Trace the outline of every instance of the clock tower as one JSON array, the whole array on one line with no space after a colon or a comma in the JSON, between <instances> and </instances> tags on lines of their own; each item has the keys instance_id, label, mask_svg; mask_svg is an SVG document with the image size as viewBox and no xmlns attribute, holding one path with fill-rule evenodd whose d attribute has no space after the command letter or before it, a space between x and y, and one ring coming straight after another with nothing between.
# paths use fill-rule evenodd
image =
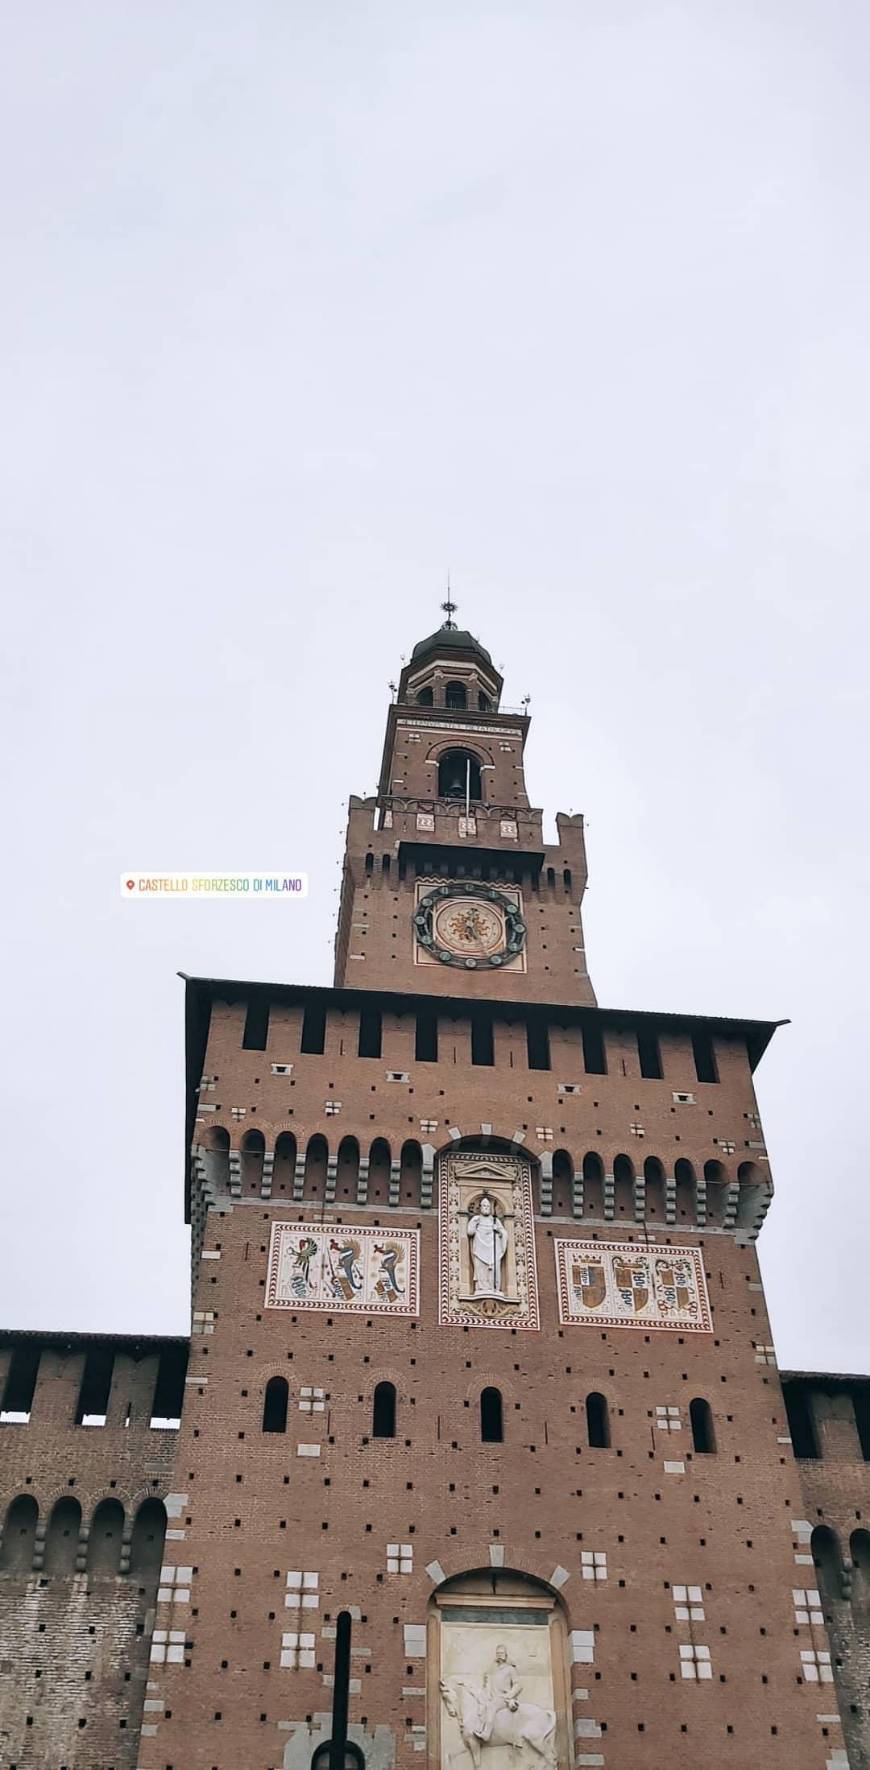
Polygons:
<instances>
[{"instance_id":1,"label":"clock tower","mask_svg":"<svg viewBox=\"0 0 870 1770\"><path fill-rule=\"evenodd\" d=\"M556 814L557 844L545 844L542 810L531 806L525 783L524 752L530 722L528 712L501 706L502 678L481 642L453 622L454 605L448 601L445 625L415 646L389 713L377 796L351 797L336 949L335 984L348 987L539 1002L557 1000L593 1007L596 1001L587 971L581 913L587 874L582 816Z\"/></svg>"}]
</instances>

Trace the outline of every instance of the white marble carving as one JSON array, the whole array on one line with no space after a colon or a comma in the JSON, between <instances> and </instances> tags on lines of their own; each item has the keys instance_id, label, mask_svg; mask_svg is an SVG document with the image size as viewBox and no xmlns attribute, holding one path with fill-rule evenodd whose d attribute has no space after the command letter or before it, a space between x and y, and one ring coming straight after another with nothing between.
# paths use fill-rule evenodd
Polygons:
<instances>
[{"instance_id":1,"label":"white marble carving","mask_svg":"<svg viewBox=\"0 0 870 1770\"><path fill-rule=\"evenodd\" d=\"M441 1325L472 1325L538 1329L539 1323L530 1163L523 1155L461 1152L443 1154L439 1161L439 1318Z\"/></svg>"},{"instance_id":2,"label":"white marble carving","mask_svg":"<svg viewBox=\"0 0 870 1770\"><path fill-rule=\"evenodd\" d=\"M547 1628L475 1623L452 1625L445 1619L442 1634L442 1674L439 1687L443 1705L441 1763L448 1770L464 1755L470 1758L474 1770L505 1770L506 1766L558 1769L555 1742L556 1722L549 1657L549 1633Z\"/></svg>"}]
</instances>

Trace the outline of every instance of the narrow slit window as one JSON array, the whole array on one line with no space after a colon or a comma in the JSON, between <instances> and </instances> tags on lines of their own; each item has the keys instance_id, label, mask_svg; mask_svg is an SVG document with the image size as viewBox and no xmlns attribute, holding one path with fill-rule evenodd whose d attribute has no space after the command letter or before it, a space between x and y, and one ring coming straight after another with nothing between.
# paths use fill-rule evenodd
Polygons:
<instances>
[{"instance_id":1,"label":"narrow slit window","mask_svg":"<svg viewBox=\"0 0 870 1770\"><path fill-rule=\"evenodd\" d=\"M304 1009L300 1049L303 1054L323 1054L325 1045L326 1016L324 1007L319 1003L309 1002Z\"/></svg>"},{"instance_id":2,"label":"narrow slit window","mask_svg":"<svg viewBox=\"0 0 870 1770\"><path fill-rule=\"evenodd\" d=\"M595 1023L584 1022L582 1029L582 1037L584 1068L587 1074L598 1074L603 1075L607 1073L606 1054L601 1030Z\"/></svg>"},{"instance_id":3,"label":"narrow slit window","mask_svg":"<svg viewBox=\"0 0 870 1770\"><path fill-rule=\"evenodd\" d=\"M690 1418L694 1452L702 1454L714 1454L716 1450L716 1440L712 1412L708 1402L702 1398L693 1398L690 1403Z\"/></svg>"},{"instance_id":4,"label":"narrow slit window","mask_svg":"<svg viewBox=\"0 0 870 1770\"><path fill-rule=\"evenodd\" d=\"M471 1013L471 1049L473 1065L492 1066L494 1062L494 1040L492 1015L480 1011Z\"/></svg>"},{"instance_id":5,"label":"narrow slit window","mask_svg":"<svg viewBox=\"0 0 870 1770\"><path fill-rule=\"evenodd\" d=\"M264 1433L286 1433L289 1392L287 1380L279 1376L274 1376L267 1383L265 1392L262 1429Z\"/></svg>"},{"instance_id":6,"label":"narrow slit window","mask_svg":"<svg viewBox=\"0 0 870 1770\"><path fill-rule=\"evenodd\" d=\"M29 1344L23 1344L15 1347L12 1353L0 1406L0 1422L26 1424L30 1420L40 1359L40 1348Z\"/></svg>"},{"instance_id":7,"label":"narrow slit window","mask_svg":"<svg viewBox=\"0 0 870 1770\"><path fill-rule=\"evenodd\" d=\"M810 1397L803 1387L790 1383L784 1386L784 1399L794 1454L797 1459L819 1459L820 1451Z\"/></svg>"},{"instance_id":8,"label":"narrow slit window","mask_svg":"<svg viewBox=\"0 0 870 1770\"><path fill-rule=\"evenodd\" d=\"M485 1443L502 1443L504 1438L502 1397L500 1391L494 1387L485 1387L481 1393L480 1400L480 1421L481 1441Z\"/></svg>"},{"instance_id":9,"label":"narrow slit window","mask_svg":"<svg viewBox=\"0 0 870 1770\"><path fill-rule=\"evenodd\" d=\"M663 1074L659 1041L655 1032L649 1028L642 1027L638 1029L637 1039L641 1076L647 1079L661 1079Z\"/></svg>"},{"instance_id":10,"label":"narrow slit window","mask_svg":"<svg viewBox=\"0 0 870 1770\"><path fill-rule=\"evenodd\" d=\"M380 1058L382 1047L382 1016L378 1009L366 1007L360 1011L358 1046L358 1055L363 1058Z\"/></svg>"},{"instance_id":11,"label":"narrow slit window","mask_svg":"<svg viewBox=\"0 0 870 1770\"><path fill-rule=\"evenodd\" d=\"M598 1392L593 1392L586 1397L587 1439L590 1448L610 1448L610 1435L608 1406L605 1396Z\"/></svg>"},{"instance_id":12,"label":"narrow slit window","mask_svg":"<svg viewBox=\"0 0 870 1770\"><path fill-rule=\"evenodd\" d=\"M114 1362L114 1353L110 1346L97 1345L90 1348L86 1355L74 1422L79 1426L104 1426L106 1421Z\"/></svg>"},{"instance_id":13,"label":"narrow slit window","mask_svg":"<svg viewBox=\"0 0 870 1770\"><path fill-rule=\"evenodd\" d=\"M695 1029L692 1034L692 1045L697 1081L709 1083L717 1083L719 1078L712 1038L705 1029Z\"/></svg>"},{"instance_id":14,"label":"narrow slit window","mask_svg":"<svg viewBox=\"0 0 870 1770\"><path fill-rule=\"evenodd\" d=\"M270 1006L268 999L261 997L252 997L247 1006L242 1048L252 1050L265 1050L267 1046Z\"/></svg>"},{"instance_id":15,"label":"narrow slit window","mask_svg":"<svg viewBox=\"0 0 870 1770\"><path fill-rule=\"evenodd\" d=\"M438 1017L433 1011L421 1010L416 1017L415 1059L419 1062L438 1062Z\"/></svg>"},{"instance_id":16,"label":"narrow slit window","mask_svg":"<svg viewBox=\"0 0 870 1770\"><path fill-rule=\"evenodd\" d=\"M396 1433L396 1388L391 1382L385 1381L377 1384L374 1393L372 1419L372 1436L379 1438L394 1438Z\"/></svg>"},{"instance_id":17,"label":"narrow slit window","mask_svg":"<svg viewBox=\"0 0 870 1770\"><path fill-rule=\"evenodd\" d=\"M530 1016L527 1022L527 1041L528 1067L533 1070L549 1070L551 1066L550 1051L549 1029L545 1020L537 1016Z\"/></svg>"}]
</instances>

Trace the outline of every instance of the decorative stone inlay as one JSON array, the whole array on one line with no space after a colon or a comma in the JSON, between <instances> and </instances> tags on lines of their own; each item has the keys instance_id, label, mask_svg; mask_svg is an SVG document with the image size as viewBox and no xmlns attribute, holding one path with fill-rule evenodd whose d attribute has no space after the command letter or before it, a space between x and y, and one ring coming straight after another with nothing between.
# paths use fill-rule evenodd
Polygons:
<instances>
[{"instance_id":1,"label":"decorative stone inlay","mask_svg":"<svg viewBox=\"0 0 870 1770\"><path fill-rule=\"evenodd\" d=\"M539 1321L530 1161L523 1155L491 1155L484 1152L450 1152L439 1160L439 1322L443 1325L538 1329Z\"/></svg>"},{"instance_id":2,"label":"decorative stone inlay","mask_svg":"<svg viewBox=\"0 0 870 1770\"><path fill-rule=\"evenodd\" d=\"M634 1243L555 1239L554 1243L561 1324L679 1331L685 1333L713 1331L702 1259L698 1250L684 1246L652 1251Z\"/></svg>"},{"instance_id":3,"label":"decorative stone inlay","mask_svg":"<svg viewBox=\"0 0 870 1770\"><path fill-rule=\"evenodd\" d=\"M416 1316L419 1311L419 1231L315 1224L276 1222L272 1224L265 1302L267 1308L304 1309Z\"/></svg>"}]
</instances>

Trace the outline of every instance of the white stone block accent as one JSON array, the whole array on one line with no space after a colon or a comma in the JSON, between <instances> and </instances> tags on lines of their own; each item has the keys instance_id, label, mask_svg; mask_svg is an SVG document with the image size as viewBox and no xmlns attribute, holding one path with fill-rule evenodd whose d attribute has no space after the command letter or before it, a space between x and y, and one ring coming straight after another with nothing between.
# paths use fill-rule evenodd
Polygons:
<instances>
[{"instance_id":1,"label":"white stone block accent","mask_svg":"<svg viewBox=\"0 0 870 1770\"><path fill-rule=\"evenodd\" d=\"M503 1567L505 1562L505 1550L503 1545L492 1543L489 1547L489 1557L490 1565L494 1567Z\"/></svg>"},{"instance_id":2,"label":"white stone block accent","mask_svg":"<svg viewBox=\"0 0 870 1770\"><path fill-rule=\"evenodd\" d=\"M833 1673L831 1663L831 1656L829 1652L821 1652L814 1649L805 1649L800 1651L801 1673L806 1683L833 1683Z\"/></svg>"},{"instance_id":3,"label":"white stone block accent","mask_svg":"<svg viewBox=\"0 0 870 1770\"><path fill-rule=\"evenodd\" d=\"M574 1723L574 1733L576 1738L600 1738L602 1734L600 1725L596 1720L589 1718L577 1718Z\"/></svg>"},{"instance_id":4,"label":"white stone block accent","mask_svg":"<svg viewBox=\"0 0 870 1770\"><path fill-rule=\"evenodd\" d=\"M676 1475L685 1473L685 1465L683 1461L671 1460L665 1460L663 1465L665 1474L674 1474Z\"/></svg>"},{"instance_id":5,"label":"white stone block accent","mask_svg":"<svg viewBox=\"0 0 870 1770\"><path fill-rule=\"evenodd\" d=\"M670 1405L662 1406L657 1405L655 1409L656 1418L655 1423L658 1430L675 1432L683 1429L679 1407Z\"/></svg>"},{"instance_id":6,"label":"white stone block accent","mask_svg":"<svg viewBox=\"0 0 870 1770\"><path fill-rule=\"evenodd\" d=\"M680 1666L681 1678L688 1680L712 1680L713 1674L709 1647L691 1644L679 1646Z\"/></svg>"},{"instance_id":7,"label":"white stone block accent","mask_svg":"<svg viewBox=\"0 0 870 1770\"><path fill-rule=\"evenodd\" d=\"M304 1669L314 1667L316 1663L315 1646L315 1637L314 1633L283 1632L281 1639L280 1666L286 1669Z\"/></svg>"},{"instance_id":8,"label":"white stone block accent","mask_svg":"<svg viewBox=\"0 0 870 1770\"><path fill-rule=\"evenodd\" d=\"M287 1591L285 1597L285 1607L295 1609L313 1609L319 1607L319 1573L299 1570L287 1573L286 1579Z\"/></svg>"},{"instance_id":9,"label":"white stone block accent","mask_svg":"<svg viewBox=\"0 0 870 1770\"><path fill-rule=\"evenodd\" d=\"M602 1552L583 1550L581 1554L581 1570L583 1579L591 1581L605 1581L607 1577L607 1560L606 1553Z\"/></svg>"},{"instance_id":10,"label":"white stone block accent","mask_svg":"<svg viewBox=\"0 0 870 1770\"><path fill-rule=\"evenodd\" d=\"M164 1502L167 1518L172 1519L181 1516L188 1504L189 1494L185 1493L168 1493Z\"/></svg>"},{"instance_id":11,"label":"white stone block accent","mask_svg":"<svg viewBox=\"0 0 870 1770\"><path fill-rule=\"evenodd\" d=\"M705 1612L703 1606L703 1596L701 1588L697 1586L673 1585L672 1592L675 1608L675 1620L680 1621L705 1621Z\"/></svg>"},{"instance_id":12,"label":"white stone block accent","mask_svg":"<svg viewBox=\"0 0 870 1770\"><path fill-rule=\"evenodd\" d=\"M443 1568L439 1561L435 1560L427 1565L425 1571L433 1584L441 1584L445 1580L446 1576Z\"/></svg>"},{"instance_id":13,"label":"white stone block accent","mask_svg":"<svg viewBox=\"0 0 870 1770\"><path fill-rule=\"evenodd\" d=\"M587 1664L594 1663L594 1652L595 1640L594 1631L576 1630L570 1633L569 1641L572 1664L582 1663Z\"/></svg>"},{"instance_id":14,"label":"white stone block accent","mask_svg":"<svg viewBox=\"0 0 870 1770\"><path fill-rule=\"evenodd\" d=\"M401 1544L391 1543L386 1546L387 1572L410 1575L413 1571L413 1545L406 1543Z\"/></svg>"},{"instance_id":15,"label":"white stone block accent","mask_svg":"<svg viewBox=\"0 0 870 1770\"><path fill-rule=\"evenodd\" d=\"M567 1582L570 1577L570 1572L560 1565L557 1565L551 1573L549 1583L557 1589L561 1589Z\"/></svg>"},{"instance_id":16,"label":"white stone block accent","mask_svg":"<svg viewBox=\"0 0 870 1770\"><path fill-rule=\"evenodd\" d=\"M159 1630L155 1629L152 1636L150 1659L152 1664L184 1663L185 1630Z\"/></svg>"},{"instance_id":17,"label":"white stone block accent","mask_svg":"<svg viewBox=\"0 0 870 1770\"><path fill-rule=\"evenodd\" d=\"M426 1625L409 1625L405 1624L403 1630L405 1659L426 1658Z\"/></svg>"},{"instance_id":18,"label":"white stone block accent","mask_svg":"<svg viewBox=\"0 0 870 1770\"><path fill-rule=\"evenodd\" d=\"M795 1608L795 1625L822 1625L824 1621L821 1605L820 1595L817 1589L791 1589Z\"/></svg>"},{"instance_id":19,"label":"white stone block accent","mask_svg":"<svg viewBox=\"0 0 870 1770\"><path fill-rule=\"evenodd\" d=\"M319 1458L321 1454L321 1446L319 1443L315 1444L299 1443L297 1446L297 1457L310 1457Z\"/></svg>"}]
</instances>

